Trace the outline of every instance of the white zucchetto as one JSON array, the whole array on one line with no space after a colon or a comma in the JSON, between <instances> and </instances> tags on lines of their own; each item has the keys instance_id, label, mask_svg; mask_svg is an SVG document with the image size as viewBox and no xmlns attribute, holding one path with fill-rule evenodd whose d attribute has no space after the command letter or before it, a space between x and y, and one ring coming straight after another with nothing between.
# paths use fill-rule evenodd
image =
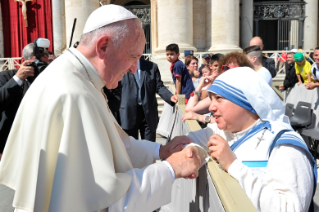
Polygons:
<instances>
[{"instance_id":1,"label":"white zucchetto","mask_svg":"<svg viewBox=\"0 0 319 212\"><path fill-rule=\"evenodd\" d=\"M83 34L90 32L104 26L120 21L138 18L133 13L121 6L112 4L108 4L110 5L105 5L101 7L100 7L91 13L86 22L84 27Z\"/></svg>"}]
</instances>

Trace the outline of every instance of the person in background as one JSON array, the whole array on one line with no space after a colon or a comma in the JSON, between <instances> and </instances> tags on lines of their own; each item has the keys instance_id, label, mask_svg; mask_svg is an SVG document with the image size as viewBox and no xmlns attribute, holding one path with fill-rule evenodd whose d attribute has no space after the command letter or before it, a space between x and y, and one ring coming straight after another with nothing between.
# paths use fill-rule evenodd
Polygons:
<instances>
[{"instance_id":1,"label":"person in background","mask_svg":"<svg viewBox=\"0 0 319 212\"><path fill-rule=\"evenodd\" d=\"M256 72L256 73L268 83L271 88L272 86L272 80L270 72L266 68L262 66L262 52L260 48L261 47L254 45L256 46L251 46L244 49L244 53L245 53L247 57L253 65Z\"/></svg>"},{"instance_id":2,"label":"person in background","mask_svg":"<svg viewBox=\"0 0 319 212\"><path fill-rule=\"evenodd\" d=\"M316 47L314 51L312 56L313 56L314 63L312 64L311 71L312 77L314 81L315 82L309 82L305 85L308 90L311 90L317 87L319 87L319 56L319 47Z\"/></svg>"},{"instance_id":3,"label":"person in background","mask_svg":"<svg viewBox=\"0 0 319 212\"><path fill-rule=\"evenodd\" d=\"M294 54L296 53L290 52L287 55L287 60L285 66L285 71L286 75L283 84L282 83L279 87L279 90L283 91L284 90L288 90L286 89L294 87L298 80L295 69L295 67Z\"/></svg>"},{"instance_id":4,"label":"person in background","mask_svg":"<svg viewBox=\"0 0 319 212\"><path fill-rule=\"evenodd\" d=\"M188 55L185 59L185 64L187 69L189 73L192 78L192 81L195 89L197 87L199 83L201 78L200 74L198 70L198 59L195 57L191 55Z\"/></svg>"},{"instance_id":5,"label":"person in background","mask_svg":"<svg viewBox=\"0 0 319 212\"><path fill-rule=\"evenodd\" d=\"M298 53L294 54L295 65L296 75L297 75L298 81L297 85L303 84L302 83L302 79L305 85L306 84L309 82L313 82L313 80L311 78L311 66L309 62L307 61L306 60L301 52L296 52Z\"/></svg>"},{"instance_id":6,"label":"person in background","mask_svg":"<svg viewBox=\"0 0 319 212\"><path fill-rule=\"evenodd\" d=\"M209 53L205 53L202 57L202 64L199 69L200 74L202 74L201 70L204 65L209 65L211 60L211 55Z\"/></svg>"},{"instance_id":7,"label":"person in background","mask_svg":"<svg viewBox=\"0 0 319 212\"><path fill-rule=\"evenodd\" d=\"M50 64L54 59L55 61L56 57L53 52L49 51L48 52L49 56L48 60L48 64Z\"/></svg>"},{"instance_id":8,"label":"person in background","mask_svg":"<svg viewBox=\"0 0 319 212\"><path fill-rule=\"evenodd\" d=\"M137 72L124 75L122 80L121 101L119 112L120 112L120 125L126 133L136 139L140 136L141 139L155 142L156 138L156 129L159 121L156 94L157 94L167 103L173 107L178 100L178 97L170 92L166 87L161 79L161 76L157 64L140 58L138 62Z\"/></svg>"},{"instance_id":9,"label":"person in background","mask_svg":"<svg viewBox=\"0 0 319 212\"><path fill-rule=\"evenodd\" d=\"M178 45L173 43L174 44L169 44L166 48L166 56L167 60L171 63L170 69L175 86L176 90L176 95L184 94L185 96L185 104L187 104L190 97L190 95L194 90L195 89L190 75L185 65L182 61L179 60L179 56L180 54Z\"/></svg>"},{"instance_id":10,"label":"person in background","mask_svg":"<svg viewBox=\"0 0 319 212\"><path fill-rule=\"evenodd\" d=\"M269 58L265 56L263 56L262 61L262 65L269 70L270 73L273 79L276 76L277 72L275 66L275 61L271 58ZM264 46L262 38L258 36L254 37L253 37L250 42L250 46L254 46L255 45L259 46L262 51L264 47Z\"/></svg>"}]
</instances>

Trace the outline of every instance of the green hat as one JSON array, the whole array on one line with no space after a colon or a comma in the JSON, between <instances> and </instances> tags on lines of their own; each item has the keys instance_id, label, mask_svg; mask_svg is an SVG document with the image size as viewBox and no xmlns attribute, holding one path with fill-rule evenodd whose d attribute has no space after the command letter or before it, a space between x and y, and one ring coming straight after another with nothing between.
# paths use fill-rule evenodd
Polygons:
<instances>
[{"instance_id":1,"label":"green hat","mask_svg":"<svg viewBox=\"0 0 319 212\"><path fill-rule=\"evenodd\" d=\"M298 53L294 54L294 60L297 62L304 60L304 57L302 53L300 52L296 52Z\"/></svg>"}]
</instances>

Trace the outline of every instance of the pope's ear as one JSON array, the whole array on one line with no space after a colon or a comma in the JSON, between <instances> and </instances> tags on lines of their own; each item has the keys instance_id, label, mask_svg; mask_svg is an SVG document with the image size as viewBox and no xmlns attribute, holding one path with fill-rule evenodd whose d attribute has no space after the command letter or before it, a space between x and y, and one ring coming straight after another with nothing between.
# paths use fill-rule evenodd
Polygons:
<instances>
[{"instance_id":1,"label":"pope's ear","mask_svg":"<svg viewBox=\"0 0 319 212\"><path fill-rule=\"evenodd\" d=\"M108 48L110 44L110 37L106 36L102 36L97 40L96 47L96 52L99 58L101 59L105 58Z\"/></svg>"}]
</instances>

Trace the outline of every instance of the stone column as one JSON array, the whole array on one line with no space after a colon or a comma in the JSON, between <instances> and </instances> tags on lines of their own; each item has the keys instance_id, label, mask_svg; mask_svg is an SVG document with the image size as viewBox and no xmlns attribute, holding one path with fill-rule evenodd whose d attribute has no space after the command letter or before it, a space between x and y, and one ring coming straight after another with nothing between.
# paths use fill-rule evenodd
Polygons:
<instances>
[{"instance_id":1,"label":"stone column","mask_svg":"<svg viewBox=\"0 0 319 212\"><path fill-rule=\"evenodd\" d=\"M3 30L3 24L2 17L1 0L0 2L0 58L4 58L4 45Z\"/></svg>"},{"instance_id":2,"label":"stone column","mask_svg":"<svg viewBox=\"0 0 319 212\"><path fill-rule=\"evenodd\" d=\"M185 50L192 50L196 51L196 49L193 45L193 0L161 0L157 2L158 4L158 48L154 50L157 53L164 53L167 45L171 43L178 43L181 53Z\"/></svg>"},{"instance_id":3,"label":"stone column","mask_svg":"<svg viewBox=\"0 0 319 212\"><path fill-rule=\"evenodd\" d=\"M85 23L90 14L96 9L100 6L99 1L95 0L65 0L65 9L66 31L66 35L67 47L68 49L69 45L72 29L74 18L77 18L76 25L74 32L72 41L72 45L77 41L79 41L83 31Z\"/></svg>"},{"instance_id":4,"label":"stone column","mask_svg":"<svg viewBox=\"0 0 319 212\"><path fill-rule=\"evenodd\" d=\"M211 6L211 13L210 17L211 23L211 45L208 51L221 52L230 51L241 50L239 46L239 0L224 0L222 1L212 1Z\"/></svg>"},{"instance_id":5,"label":"stone column","mask_svg":"<svg viewBox=\"0 0 319 212\"><path fill-rule=\"evenodd\" d=\"M206 11L206 4L205 0L199 0L201 1L196 0L194 1L193 2L193 43L195 47L200 52L204 51L206 46Z\"/></svg>"},{"instance_id":6,"label":"stone column","mask_svg":"<svg viewBox=\"0 0 319 212\"><path fill-rule=\"evenodd\" d=\"M241 1L241 5L240 18L241 16L240 23L240 45L243 49L249 46L250 46L250 40L252 39L253 35L253 0L243 0Z\"/></svg>"},{"instance_id":7,"label":"stone column","mask_svg":"<svg viewBox=\"0 0 319 212\"><path fill-rule=\"evenodd\" d=\"M67 47L66 42L65 23L65 11L64 0L56 0L52 1L52 14L53 30L53 34L54 52L56 56L62 53L66 48Z\"/></svg>"},{"instance_id":8,"label":"stone column","mask_svg":"<svg viewBox=\"0 0 319 212\"><path fill-rule=\"evenodd\" d=\"M317 45L317 39L318 33L317 35L318 19L318 0L308 0L306 5L305 8L305 14L306 18L304 22L304 31L303 29L304 35L304 44L303 49L305 50L314 49Z\"/></svg>"},{"instance_id":9,"label":"stone column","mask_svg":"<svg viewBox=\"0 0 319 212\"><path fill-rule=\"evenodd\" d=\"M157 0L151 0L151 19L151 45L152 53L155 53L155 50L158 46L158 29L157 12Z\"/></svg>"}]
</instances>

